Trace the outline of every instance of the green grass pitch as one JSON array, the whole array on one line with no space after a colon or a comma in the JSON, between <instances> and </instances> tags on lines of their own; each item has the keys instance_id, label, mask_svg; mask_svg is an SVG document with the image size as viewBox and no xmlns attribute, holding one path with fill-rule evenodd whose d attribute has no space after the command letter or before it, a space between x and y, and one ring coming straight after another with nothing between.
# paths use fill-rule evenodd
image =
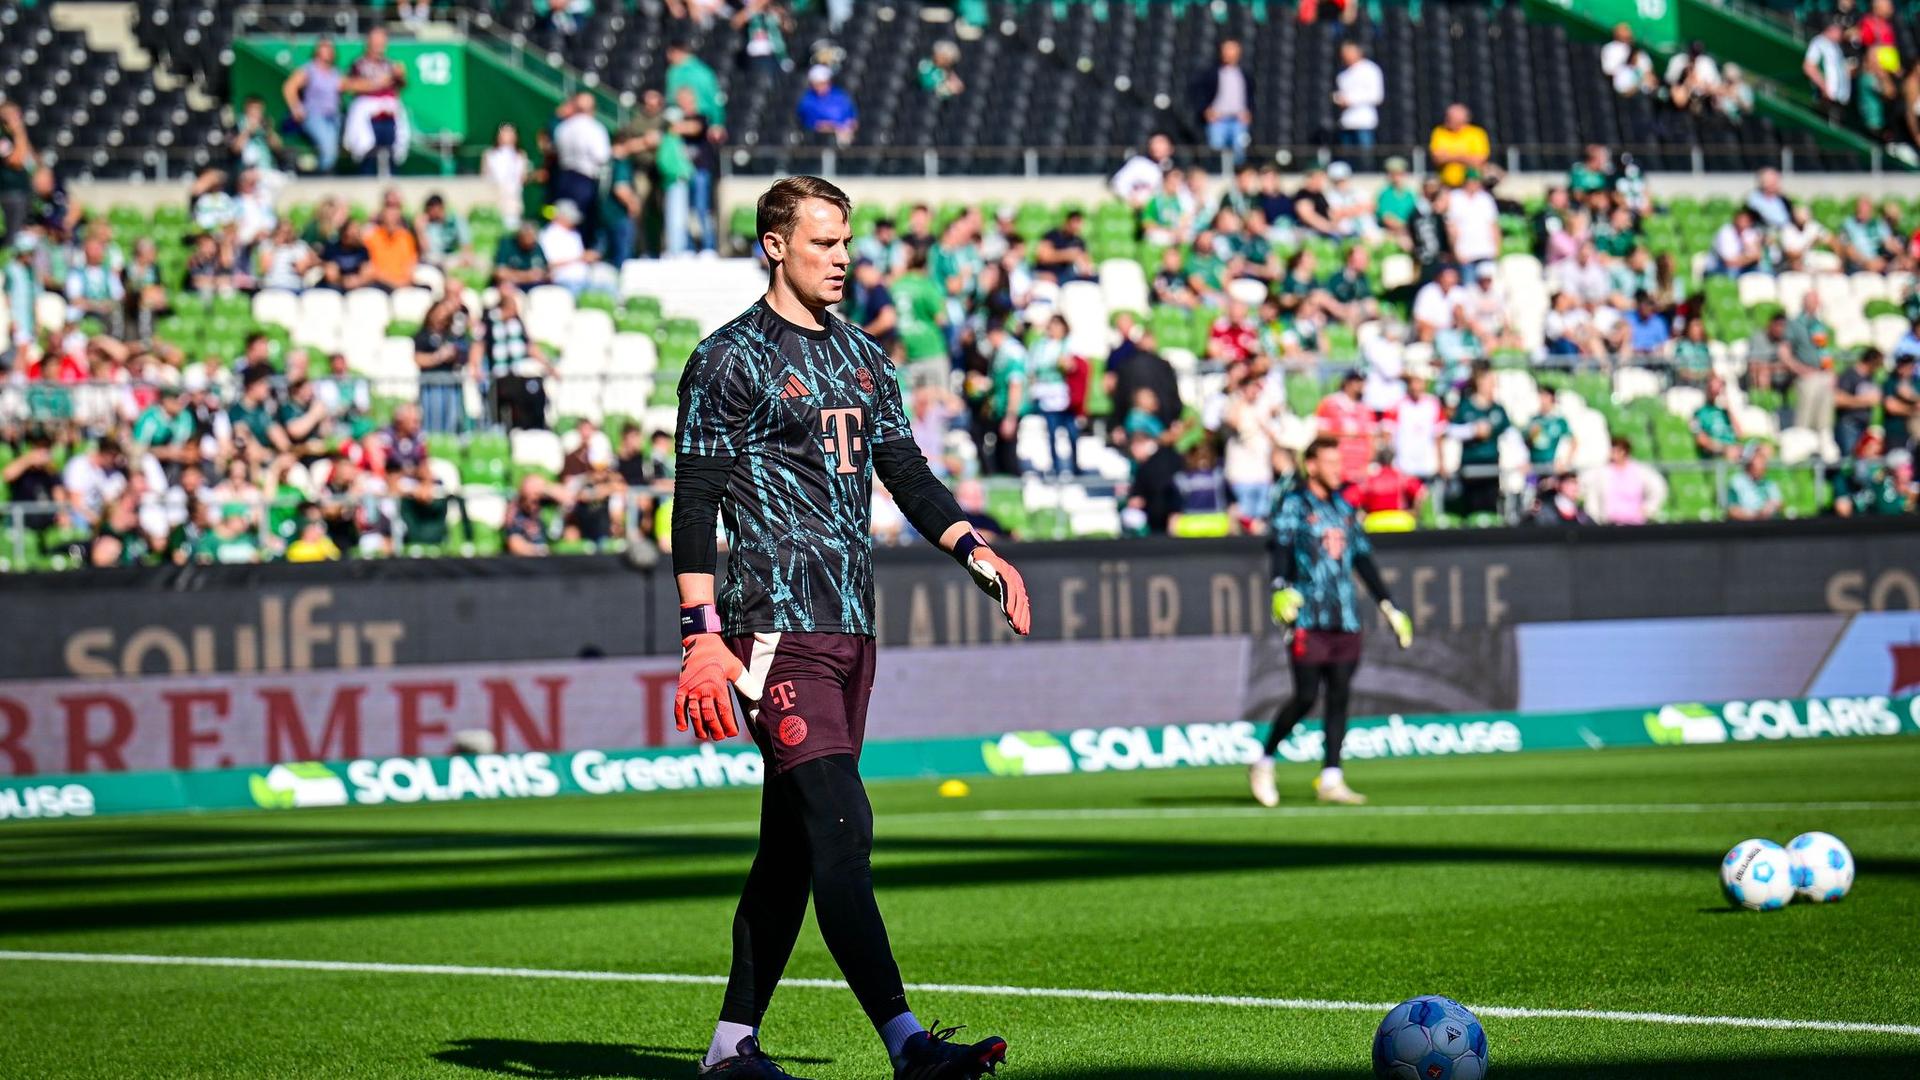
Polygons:
<instances>
[{"instance_id":1,"label":"green grass pitch","mask_svg":"<svg viewBox=\"0 0 1920 1080\"><path fill-rule=\"evenodd\" d=\"M980 781L967 799L939 799L930 780L875 785L878 891L899 959L918 1015L1009 1038L1011 1079L1365 1077L1373 1012L1254 1003L1121 1001L1012 994L1005 986L1385 1003L1442 992L1476 1006L1793 1020L1775 1029L1539 1016L1486 1017L1496 1078L1920 1077L1920 742L1920 738L1359 763L1349 776L1375 803L1356 812L1311 806L1305 767L1282 767L1283 809L1253 807L1240 770L1212 769ZM12 825L0 829L0 950L260 958L713 976L726 972L731 912L750 854L757 792L726 792ZM709 1036L720 989L700 984L403 971L244 969L0 958L0 1077L688 1077ZM1835 832L1856 852L1860 878L1845 902L1763 914L1730 911L1718 893L1718 857L1748 835L1784 840L1810 828ZM888 1076L883 1053L843 987L783 987L762 1033L767 1047L800 1075L829 1080ZM810 921L788 975L838 978ZM1806 1022L1900 1025L1907 1031L1819 1030Z\"/></svg>"}]
</instances>

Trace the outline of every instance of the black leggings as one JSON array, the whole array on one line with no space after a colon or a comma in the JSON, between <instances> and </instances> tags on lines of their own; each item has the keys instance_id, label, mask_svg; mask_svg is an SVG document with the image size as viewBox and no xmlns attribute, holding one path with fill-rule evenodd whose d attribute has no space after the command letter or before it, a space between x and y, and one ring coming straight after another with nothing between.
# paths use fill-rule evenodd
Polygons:
<instances>
[{"instance_id":1,"label":"black leggings","mask_svg":"<svg viewBox=\"0 0 1920 1080\"><path fill-rule=\"evenodd\" d=\"M1293 697L1280 708L1267 736L1264 747L1266 755L1271 757L1279 744L1312 709L1319 695L1323 680L1326 689L1324 766L1328 768L1340 767L1340 750L1347 726L1350 691L1358 663L1309 664L1294 660L1291 665L1295 690Z\"/></svg>"},{"instance_id":2,"label":"black leggings","mask_svg":"<svg viewBox=\"0 0 1920 1080\"><path fill-rule=\"evenodd\" d=\"M759 845L733 922L733 959L720 1020L758 1028L795 944L811 892L822 937L875 1028L908 1010L905 993L874 894L870 862L873 834L872 811L852 755L838 754L803 763L779 775L768 775L763 793Z\"/></svg>"}]
</instances>

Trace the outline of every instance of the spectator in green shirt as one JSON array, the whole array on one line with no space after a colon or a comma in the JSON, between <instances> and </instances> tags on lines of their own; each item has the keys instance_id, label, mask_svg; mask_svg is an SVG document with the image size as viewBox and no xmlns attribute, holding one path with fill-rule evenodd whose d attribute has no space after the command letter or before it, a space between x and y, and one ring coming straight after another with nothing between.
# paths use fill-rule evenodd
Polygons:
<instances>
[{"instance_id":1,"label":"spectator in green shirt","mask_svg":"<svg viewBox=\"0 0 1920 1080\"><path fill-rule=\"evenodd\" d=\"M1004 321L995 320L987 328L986 349L991 362L990 375L991 385L981 418L984 422L975 433L980 450L979 459L985 471L1018 476L1021 470L1016 448L1018 420L1024 407L1028 380L1026 351L1018 336L1012 333Z\"/></svg>"},{"instance_id":2,"label":"spectator in green shirt","mask_svg":"<svg viewBox=\"0 0 1920 1080\"><path fill-rule=\"evenodd\" d=\"M1896 515L1912 513L1916 508L1917 491L1914 483L1912 454L1909 450L1897 448L1886 452L1884 460L1877 466L1861 463L1866 475L1853 483L1849 491L1834 501L1835 512L1844 516L1879 515Z\"/></svg>"},{"instance_id":3,"label":"spectator in green shirt","mask_svg":"<svg viewBox=\"0 0 1920 1080\"><path fill-rule=\"evenodd\" d=\"M1352 328L1379 317L1379 307L1369 276L1370 252L1364 245L1357 245L1347 251L1341 268L1324 281L1321 287L1327 299L1321 304L1331 317Z\"/></svg>"},{"instance_id":4,"label":"spectator in green shirt","mask_svg":"<svg viewBox=\"0 0 1920 1080\"><path fill-rule=\"evenodd\" d=\"M1698 456L1703 460L1723 458L1730 461L1738 460L1743 449L1737 422L1725 403L1725 382L1719 375L1713 375L1708 378L1705 389L1706 400L1694 413L1690 421L1690 429Z\"/></svg>"},{"instance_id":5,"label":"spectator in green shirt","mask_svg":"<svg viewBox=\"0 0 1920 1080\"><path fill-rule=\"evenodd\" d=\"M0 247L7 246L29 224L32 201L32 174L34 167L34 150L18 104L8 100L0 103Z\"/></svg>"},{"instance_id":6,"label":"spectator in green shirt","mask_svg":"<svg viewBox=\"0 0 1920 1080\"><path fill-rule=\"evenodd\" d=\"M668 44L666 54L668 62L664 88L667 101L676 101L682 88L692 90L697 109L706 120L715 138L722 138L725 121L725 100L715 71L694 53L689 43L676 39Z\"/></svg>"},{"instance_id":7,"label":"spectator in green shirt","mask_svg":"<svg viewBox=\"0 0 1920 1080\"><path fill-rule=\"evenodd\" d=\"M548 282L548 262L538 240L538 225L534 220L523 220L511 236L503 237L495 252L494 282L503 287L510 286L523 290Z\"/></svg>"},{"instance_id":8,"label":"spectator in green shirt","mask_svg":"<svg viewBox=\"0 0 1920 1080\"><path fill-rule=\"evenodd\" d=\"M1604 220L1595 222L1592 232L1592 242L1601 253L1615 259L1624 259L1633 252L1639 243L1639 234L1630 211L1623 208L1616 208Z\"/></svg>"},{"instance_id":9,"label":"spectator in green shirt","mask_svg":"<svg viewBox=\"0 0 1920 1080\"><path fill-rule=\"evenodd\" d=\"M1490 367L1481 362L1474 367L1469 391L1454 408L1448 434L1461 443L1461 512L1467 514L1490 514L1499 511L1500 481L1497 469L1499 459L1498 440L1512 425L1507 414L1494 398L1495 376Z\"/></svg>"},{"instance_id":10,"label":"spectator in green shirt","mask_svg":"<svg viewBox=\"0 0 1920 1080\"><path fill-rule=\"evenodd\" d=\"M1794 380L1794 425L1831 435L1835 424L1834 338L1832 329L1821 318L1821 301L1818 291L1807 293L1801 314L1787 322L1787 366Z\"/></svg>"},{"instance_id":11,"label":"spectator in green shirt","mask_svg":"<svg viewBox=\"0 0 1920 1080\"><path fill-rule=\"evenodd\" d=\"M1744 521L1775 519L1780 516L1784 501L1779 484L1767 474L1771 451L1767 444L1756 441L1744 453L1742 470L1733 477L1729 485L1727 514L1730 519Z\"/></svg>"},{"instance_id":12,"label":"spectator in green shirt","mask_svg":"<svg viewBox=\"0 0 1920 1080\"><path fill-rule=\"evenodd\" d=\"M942 103L963 93L965 87L956 70L961 54L959 46L952 41L942 40L934 44L931 56L920 61L917 68L917 79L922 90Z\"/></svg>"},{"instance_id":13,"label":"spectator in green shirt","mask_svg":"<svg viewBox=\"0 0 1920 1080\"><path fill-rule=\"evenodd\" d=\"M1572 457L1574 442L1569 423L1558 408L1557 392L1553 386L1540 385L1538 413L1525 426L1524 433L1528 447L1530 463L1536 476L1552 475L1555 471L1563 443L1568 447L1567 456Z\"/></svg>"},{"instance_id":14,"label":"spectator in green shirt","mask_svg":"<svg viewBox=\"0 0 1920 1080\"><path fill-rule=\"evenodd\" d=\"M244 375L244 386L241 398L229 407L228 414L234 440L246 457L258 463L264 463L291 446L291 441L278 419L278 412L273 398L269 372L260 368L250 368Z\"/></svg>"},{"instance_id":15,"label":"spectator in green shirt","mask_svg":"<svg viewBox=\"0 0 1920 1080\"><path fill-rule=\"evenodd\" d=\"M230 503L222 508L220 519L213 529L200 535L193 543L190 555L194 561L202 563L235 564L254 563L261 561L261 549L259 541L252 528L247 507L240 503Z\"/></svg>"},{"instance_id":16,"label":"spectator in green shirt","mask_svg":"<svg viewBox=\"0 0 1920 1080\"><path fill-rule=\"evenodd\" d=\"M1901 241L1882 214L1878 213L1871 199L1863 195L1856 199L1853 215L1841 227L1839 248L1848 272L1863 272L1884 273L1891 269L1895 260L1902 256Z\"/></svg>"},{"instance_id":17,"label":"spectator in green shirt","mask_svg":"<svg viewBox=\"0 0 1920 1080\"><path fill-rule=\"evenodd\" d=\"M1375 199L1375 213L1384 230L1404 246L1410 245L1411 239L1408 233L1408 225L1418 206L1418 195L1409 181L1407 161L1395 155L1385 162L1386 182Z\"/></svg>"},{"instance_id":18,"label":"spectator in green shirt","mask_svg":"<svg viewBox=\"0 0 1920 1080\"><path fill-rule=\"evenodd\" d=\"M136 418L132 430L133 441L142 446L171 474L181 467L199 459L198 447L194 445L196 425L179 386L167 386L160 390L159 399Z\"/></svg>"},{"instance_id":19,"label":"spectator in green shirt","mask_svg":"<svg viewBox=\"0 0 1920 1080\"><path fill-rule=\"evenodd\" d=\"M1707 379L1712 369L1712 359L1703 318L1696 317L1689 319L1681 337L1672 344L1673 369L1676 379L1681 383L1698 385Z\"/></svg>"},{"instance_id":20,"label":"spectator in green shirt","mask_svg":"<svg viewBox=\"0 0 1920 1080\"><path fill-rule=\"evenodd\" d=\"M1575 197L1583 199L1595 192L1608 190L1612 187L1610 153L1605 145L1596 143L1586 145L1583 159L1571 167L1567 187Z\"/></svg>"}]
</instances>

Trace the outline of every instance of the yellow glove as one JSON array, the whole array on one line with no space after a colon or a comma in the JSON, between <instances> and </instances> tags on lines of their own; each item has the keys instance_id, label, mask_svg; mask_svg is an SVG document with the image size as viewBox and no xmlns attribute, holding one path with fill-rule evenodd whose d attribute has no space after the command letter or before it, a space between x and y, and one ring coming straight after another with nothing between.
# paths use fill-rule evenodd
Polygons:
<instances>
[{"instance_id":1,"label":"yellow glove","mask_svg":"<svg viewBox=\"0 0 1920 1080\"><path fill-rule=\"evenodd\" d=\"M1272 618L1276 625L1289 626L1294 623L1304 602L1304 596L1298 589L1288 586L1276 589L1272 598Z\"/></svg>"},{"instance_id":2,"label":"yellow glove","mask_svg":"<svg viewBox=\"0 0 1920 1080\"><path fill-rule=\"evenodd\" d=\"M1380 601L1379 608L1396 638L1400 648L1404 650L1410 647L1413 636L1413 626L1410 618L1389 601Z\"/></svg>"}]
</instances>

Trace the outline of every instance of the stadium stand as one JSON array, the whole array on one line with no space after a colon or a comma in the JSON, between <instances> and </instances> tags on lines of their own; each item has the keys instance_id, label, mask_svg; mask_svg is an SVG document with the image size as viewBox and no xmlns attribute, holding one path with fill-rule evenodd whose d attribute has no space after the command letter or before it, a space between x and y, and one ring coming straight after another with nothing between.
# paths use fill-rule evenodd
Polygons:
<instances>
[{"instance_id":1,"label":"stadium stand","mask_svg":"<svg viewBox=\"0 0 1920 1080\"><path fill-rule=\"evenodd\" d=\"M1337 21L1301 22L1280 5L1053 2L859 4L837 30L822 5L798 4L782 41L784 69L746 65L739 34L722 20L706 28L674 21L668 5L607 3L564 21L533 0L467 0L439 8L437 17L483 44L551 61L632 109L642 88L661 84L668 41L684 37L720 78L737 171L762 174L807 163L814 140L791 122L809 60L826 59L861 109L861 135L837 162L847 173L918 174L926 167L915 150L939 148L942 173L1018 173L1032 165L1048 173L1092 171L1149 130L1167 130L1184 144L1204 141L1189 98L1192 74L1225 37L1243 41L1248 69L1260 71L1252 104L1254 146L1311 150L1334 140L1337 110L1329 100L1341 41L1353 31ZM1418 148L1446 103L1463 101L1512 153L1504 163L1520 169L1557 168L1566 148L1588 140L1635 148L1650 168L1691 168L1695 148L1708 169L1747 171L1789 150L1802 169L1857 166L1860 157L1824 149L1814 127L1778 123L1763 110L1737 117L1675 112L1650 96L1620 97L1601 70L1600 45L1520 5L1434 2L1368 5L1359 30L1393 88L1380 109L1379 156L1356 162L1365 169L1394 149ZM88 48L81 33L53 28L49 5L7 7L0 68L27 93L28 125L41 146L68 148L65 167L94 176L152 175L161 157L173 174L216 163L221 126L212 110L189 108L188 100L228 101L235 31L356 37L389 10L382 2L275 7L216 0L158 0L133 6L135 40L155 61L151 69L127 70ZM936 99L919 86L919 69L939 40L958 45L957 73L974 92ZM156 72L184 85L158 89Z\"/></svg>"},{"instance_id":2,"label":"stadium stand","mask_svg":"<svg viewBox=\"0 0 1920 1080\"><path fill-rule=\"evenodd\" d=\"M1771 205L1766 174L1748 196L1667 197L1656 175L1599 144L1568 178L1576 197L1486 198L1496 236L1484 255L1449 249L1444 222L1480 195L1417 184L1393 214L1376 186L1333 170L1207 175L1218 159L1189 149L1160 191L1069 202L1031 198L856 206L855 249L876 273L845 314L865 325L890 306L903 383L928 451L983 520L1024 538L1258 531L1277 468L1318 432L1349 440L1355 493L1385 528L1593 518L1614 523L1912 510L1905 414L1860 391L1912 392L1912 376L1858 357L1920 354L1913 289L1920 204L1787 197L1805 213L1788 226L1739 228L1744 205ZM0 503L10 520L0 564L35 569L164 558L251 559L294 551L372 555L571 551L650 546L671 487L670 436L679 371L702 336L735 314L762 286L749 205L737 204L722 229L723 258L638 258L585 268L564 287L538 266L514 287L498 275L520 259L509 210L480 203L433 224L406 205L379 243L439 252L384 286L355 283L375 208L273 200L181 90L153 127L206 149L188 198L149 211L66 196L61 147L84 146L85 122L37 96L22 111L54 191L34 200L29 241L6 254L8 379L0 391ZM1340 27L1277 17L1259 6L1029 4L960 7L981 29L859 8L837 42L865 42L834 77L849 87L899 86L868 104L861 137L921 146L959 131L985 164L994 148L1044 147L1064 164L1082 140L1124 142L1157 127L1198 139L1179 105L1192 64L1233 33L1293 80L1261 78L1252 103L1256 144L1317 138L1332 112L1282 103L1327 100ZM1599 72L1594 50L1511 9L1431 5L1379 12L1376 54L1401 93L1382 113L1382 143L1413 142L1457 99L1494 127L1553 141L1629 129L1647 99L1499 93L1487 73L1548 61ZM627 41L645 43L612 85L641 88L660 76L663 45L689 31L652 6L600 8L565 32L524 5L487 6L486 17L600 73ZM793 79L750 79L732 63L739 36L715 26L700 46L731 88L729 149L792 140ZM170 70L218 80L230 6L161 3L140 14L139 35ZM1419 375L1461 415L1479 365L1493 373L1479 414L1503 416L1491 435L1441 423L1437 458L1400 444L1402 379ZM39 8L7 8L34 73L90 64L85 43ZM962 45L959 109L914 99L917 59L952 32ZM1026 410L1006 448L995 433L1007 381L1069 383L1067 416ZM1686 115L1671 144L1800 136ZM1433 283L1455 259L1493 284L1452 293ZM1175 455L1168 491L1141 488L1148 457ZM1092 95L1075 89L1124 69L1136 87ZM825 12L801 11L788 42L827 31ZM1450 28L1440 48L1412 48L1415 24ZM356 9L302 17L334 30L368 16ZM876 532L906 539L881 496ZM1062 427L1078 467L1057 468ZM905 31L912 49L871 45Z\"/></svg>"}]
</instances>

